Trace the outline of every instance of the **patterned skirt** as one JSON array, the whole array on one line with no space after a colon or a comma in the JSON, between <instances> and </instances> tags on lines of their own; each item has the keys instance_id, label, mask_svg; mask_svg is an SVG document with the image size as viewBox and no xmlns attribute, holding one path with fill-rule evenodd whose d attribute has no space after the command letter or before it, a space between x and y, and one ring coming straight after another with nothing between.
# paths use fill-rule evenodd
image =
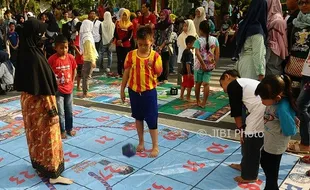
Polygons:
<instances>
[{"instance_id":1,"label":"patterned skirt","mask_svg":"<svg viewBox=\"0 0 310 190\"><path fill-rule=\"evenodd\" d=\"M57 106L55 96L35 96L24 92L21 96L21 104L28 147L31 160L33 168L37 170L43 177L50 178L55 178L59 177L64 170L64 157L59 123L51 125L50 121L52 117L57 115L56 104Z\"/></svg>"}]
</instances>

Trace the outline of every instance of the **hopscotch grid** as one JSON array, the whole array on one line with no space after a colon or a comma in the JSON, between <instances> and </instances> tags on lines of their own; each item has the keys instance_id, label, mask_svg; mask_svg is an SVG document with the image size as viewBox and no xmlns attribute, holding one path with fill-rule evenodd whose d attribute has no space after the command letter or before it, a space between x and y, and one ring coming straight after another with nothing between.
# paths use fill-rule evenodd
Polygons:
<instances>
[{"instance_id":1,"label":"hopscotch grid","mask_svg":"<svg viewBox=\"0 0 310 190\"><path fill-rule=\"evenodd\" d=\"M232 153L232 154L227 157L224 159L223 159L221 163L217 166L210 172L202 179L193 187L197 187L197 185L198 185L211 174L220 166L223 164L226 164L224 162L231 156L235 153L240 149L240 147L233 152Z\"/></svg>"},{"instance_id":2,"label":"hopscotch grid","mask_svg":"<svg viewBox=\"0 0 310 190\"><path fill-rule=\"evenodd\" d=\"M170 150L169 150L163 154L158 156L159 157L154 158L150 163L148 163L140 168L138 166L139 170L138 168L137 172L141 170L141 171L145 171L150 172L147 170L143 168L147 166L156 160L163 156L172 150L171 148ZM128 178L130 176L125 177L127 178L122 179L118 182L115 184L115 185ZM159 173L149 172L155 174L156 175ZM118 161L123 163L125 162L120 161ZM127 164L129 163L124 163L126 164ZM115 160L114 158L113 160Z\"/></svg>"}]
</instances>

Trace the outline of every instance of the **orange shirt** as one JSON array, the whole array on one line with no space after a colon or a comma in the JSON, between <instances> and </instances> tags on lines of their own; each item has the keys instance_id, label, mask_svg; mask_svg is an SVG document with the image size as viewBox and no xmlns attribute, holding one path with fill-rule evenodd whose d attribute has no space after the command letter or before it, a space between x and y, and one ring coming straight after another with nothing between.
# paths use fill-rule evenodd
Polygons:
<instances>
[{"instance_id":1,"label":"orange shirt","mask_svg":"<svg viewBox=\"0 0 310 190\"><path fill-rule=\"evenodd\" d=\"M157 84L157 76L161 74L162 70L162 61L161 57L156 51L152 50L150 54L147 58L142 58L137 55L137 50L130 51L127 55L124 66L125 69L130 69L129 75L128 86L130 88L134 91L139 93L142 92L156 88Z\"/></svg>"}]
</instances>

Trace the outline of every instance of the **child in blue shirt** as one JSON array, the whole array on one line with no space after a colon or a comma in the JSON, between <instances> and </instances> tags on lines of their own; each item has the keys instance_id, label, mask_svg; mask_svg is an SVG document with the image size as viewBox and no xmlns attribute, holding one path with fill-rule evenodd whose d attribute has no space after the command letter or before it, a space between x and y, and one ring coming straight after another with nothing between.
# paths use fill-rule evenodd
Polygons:
<instances>
[{"instance_id":1,"label":"child in blue shirt","mask_svg":"<svg viewBox=\"0 0 310 190\"><path fill-rule=\"evenodd\" d=\"M8 42L9 40L10 54L10 61L14 64L12 65L16 66L17 56L17 52L19 44L19 37L17 33L16 31L15 33L15 23L11 22L9 25L9 30L7 34Z\"/></svg>"},{"instance_id":2,"label":"child in blue shirt","mask_svg":"<svg viewBox=\"0 0 310 190\"><path fill-rule=\"evenodd\" d=\"M264 145L261 151L261 160L260 162L266 176L266 183L265 190L269 190L270 189L275 190L279 189L278 184L278 177L279 169L282 155L286 150L288 142L289 143L291 136L295 135L297 130L296 123L298 123L298 119L296 117L297 108L292 92L291 81L288 76L270 75L263 79L256 89L255 94L260 96L264 105L267 106L264 119L265 120L264 141Z\"/></svg>"}]
</instances>

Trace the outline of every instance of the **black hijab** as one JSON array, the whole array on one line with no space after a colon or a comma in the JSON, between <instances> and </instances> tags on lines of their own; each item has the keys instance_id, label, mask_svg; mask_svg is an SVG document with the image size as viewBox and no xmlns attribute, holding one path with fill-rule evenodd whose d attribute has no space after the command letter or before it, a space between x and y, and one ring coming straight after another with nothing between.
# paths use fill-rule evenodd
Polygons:
<instances>
[{"instance_id":1,"label":"black hijab","mask_svg":"<svg viewBox=\"0 0 310 190\"><path fill-rule=\"evenodd\" d=\"M241 23L238 31L236 41L237 39L237 44L236 53L238 54L240 53L247 38L254 35L258 34L262 34L264 37L265 43L266 45L268 32L267 29L267 1L265 0L252 0L252 1L248 9L247 14L245 18Z\"/></svg>"},{"instance_id":2,"label":"black hijab","mask_svg":"<svg viewBox=\"0 0 310 190\"><path fill-rule=\"evenodd\" d=\"M47 13L48 20L46 22L48 25L47 30L50 32L59 32L60 30L58 24L57 24L55 16L51 13Z\"/></svg>"},{"instance_id":3,"label":"black hijab","mask_svg":"<svg viewBox=\"0 0 310 190\"><path fill-rule=\"evenodd\" d=\"M56 81L55 76L44 55L42 50L37 46L41 41L41 39L46 30L46 25L35 18L31 18L24 23L24 27L22 31L23 34L20 40L20 45L18 53L16 69L15 76L15 89L18 91L26 92L33 95L55 95L57 89L57 85Z\"/></svg>"}]
</instances>

